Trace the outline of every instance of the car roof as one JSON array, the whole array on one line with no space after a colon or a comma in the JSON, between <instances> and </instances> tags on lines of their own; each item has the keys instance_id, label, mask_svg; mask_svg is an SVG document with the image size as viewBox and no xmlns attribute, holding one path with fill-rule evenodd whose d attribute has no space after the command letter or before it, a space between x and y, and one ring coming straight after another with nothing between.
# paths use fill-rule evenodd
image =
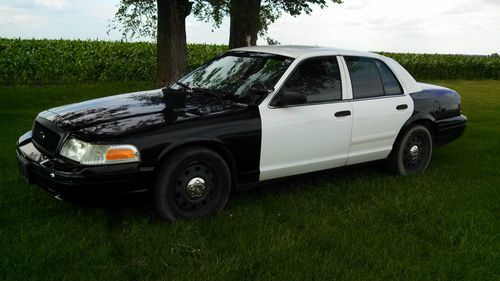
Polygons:
<instances>
[{"instance_id":1,"label":"car roof","mask_svg":"<svg viewBox=\"0 0 500 281\"><path fill-rule=\"evenodd\" d=\"M291 57L296 58L303 55L313 55L316 53L320 54L343 55L361 56L370 57L381 57L380 55L368 52L328 47L313 46L295 45L274 45L272 46L255 46L245 47L233 49L230 51L238 51L257 52L273 54Z\"/></svg>"},{"instance_id":2,"label":"car roof","mask_svg":"<svg viewBox=\"0 0 500 281\"><path fill-rule=\"evenodd\" d=\"M407 70L403 68L400 64L391 58L374 53L359 51L337 48L313 46L289 45L277 45L273 46L256 46L237 48L229 51L244 52L255 52L279 55L293 58L321 56L354 56L375 58L385 62L397 77L406 93L412 93L421 91L421 88L415 80Z\"/></svg>"}]
</instances>

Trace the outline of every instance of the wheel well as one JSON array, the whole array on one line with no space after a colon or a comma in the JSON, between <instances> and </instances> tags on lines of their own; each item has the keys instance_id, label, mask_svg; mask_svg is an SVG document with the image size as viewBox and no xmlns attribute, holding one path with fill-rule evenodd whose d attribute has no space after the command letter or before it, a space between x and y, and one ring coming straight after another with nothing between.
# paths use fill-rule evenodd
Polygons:
<instances>
[{"instance_id":1,"label":"wheel well","mask_svg":"<svg viewBox=\"0 0 500 281\"><path fill-rule=\"evenodd\" d=\"M410 128L416 125L421 125L427 128L427 129L431 135L433 145L434 144L436 143L436 137L437 129L436 125L432 120L428 119L418 119L406 124L405 124L401 130L396 138L396 139L392 145L392 149L390 155L389 153L389 158L391 154L392 155L394 148L399 142L399 141L403 136L406 131Z\"/></svg>"},{"instance_id":2,"label":"wheel well","mask_svg":"<svg viewBox=\"0 0 500 281\"><path fill-rule=\"evenodd\" d=\"M416 125L421 125L427 128L430 132L433 144L436 143L436 137L437 129L436 125L432 120L428 119L418 119L406 124L405 124L398 134L395 141L394 142L392 151L393 149L394 151L394 146L398 143L401 138L408 129Z\"/></svg>"},{"instance_id":3,"label":"wheel well","mask_svg":"<svg viewBox=\"0 0 500 281\"><path fill-rule=\"evenodd\" d=\"M406 126L406 128L410 128L412 126L417 125L421 125L427 128L429 131L430 132L433 143L435 143L436 139L437 127L435 123L431 120L427 119L418 119Z\"/></svg>"},{"instance_id":4,"label":"wheel well","mask_svg":"<svg viewBox=\"0 0 500 281\"><path fill-rule=\"evenodd\" d=\"M191 142L179 145L169 150L158 159L155 166L154 171L155 175L157 173L158 169L164 161L166 161L170 156L179 151L191 147L203 147L212 150L220 155L226 162L229 168L231 176L231 181L233 186L238 183L238 179L237 175L238 175L237 169L236 162L231 152L222 144L218 143L214 141L194 141L196 142Z\"/></svg>"}]
</instances>

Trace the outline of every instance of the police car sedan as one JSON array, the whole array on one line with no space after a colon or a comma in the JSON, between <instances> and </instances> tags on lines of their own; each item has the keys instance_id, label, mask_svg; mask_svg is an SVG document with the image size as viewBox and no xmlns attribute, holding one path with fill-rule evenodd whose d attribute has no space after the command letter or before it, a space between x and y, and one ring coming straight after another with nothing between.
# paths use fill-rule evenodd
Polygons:
<instances>
[{"instance_id":1,"label":"police car sedan","mask_svg":"<svg viewBox=\"0 0 500 281\"><path fill-rule=\"evenodd\" d=\"M320 47L294 46L262 46L233 49L213 59L185 76L169 88L112 96L58 107L41 112L35 119L32 129L19 138L17 149L17 157L21 173L28 182L36 184L62 199L77 196L101 197L108 194L150 192L155 209L161 217L170 221L215 215L224 208L231 190L245 188L263 181L365 162L384 159L395 173L405 175L421 173L428 167L433 148L456 140L464 131L467 119L461 112L461 99L458 93L450 89L416 82L404 68L392 59L371 53Z\"/></svg>"}]
</instances>

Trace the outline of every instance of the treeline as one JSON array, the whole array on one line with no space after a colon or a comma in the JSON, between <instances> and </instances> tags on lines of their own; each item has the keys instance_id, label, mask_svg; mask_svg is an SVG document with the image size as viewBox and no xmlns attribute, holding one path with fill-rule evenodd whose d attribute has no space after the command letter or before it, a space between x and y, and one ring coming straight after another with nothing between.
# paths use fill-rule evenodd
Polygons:
<instances>
[{"instance_id":1,"label":"treeline","mask_svg":"<svg viewBox=\"0 0 500 281\"><path fill-rule=\"evenodd\" d=\"M139 42L135 43L81 40L29 40L0 38L0 84L4 85L27 84L55 84L73 82L130 81L154 81L156 48L154 43ZM383 53L381 53L397 60L418 80L439 79L500 79L500 58L496 56L480 56L458 55L384 53ZM188 44L188 69L193 69L209 59L227 50L227 46L200 44Z\"/></svg>"}]
</instances>

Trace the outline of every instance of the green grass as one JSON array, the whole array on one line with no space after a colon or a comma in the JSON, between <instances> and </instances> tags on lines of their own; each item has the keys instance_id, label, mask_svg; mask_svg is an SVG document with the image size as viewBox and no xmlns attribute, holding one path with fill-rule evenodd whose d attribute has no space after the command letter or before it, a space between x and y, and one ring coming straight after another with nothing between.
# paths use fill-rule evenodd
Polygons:
<instances>
[{"instance_id":1,"label":"green grass","mask_svg":"<svg viewBox=\"0 0 500 281\"><path fill-rule=\"evenodd\" d=\"M388 175L376 164L345 168L283 181L248 191L233 194L225 211L216 218L169 224L160 221L148 207L136 207L105 209L86 209L55 200L37 187L25 184L18 174L15 159L15 140L28 129L38 111L61 104L117 93L148 88L149 84L111 84L46 87L0 87L0 280L294 280L500 280L500 81L436 81L462 93L464 111L469 118L468 128L461 139L435 151L428 172L418 176L402 177Z\"/></svg>"}]
</instances>

